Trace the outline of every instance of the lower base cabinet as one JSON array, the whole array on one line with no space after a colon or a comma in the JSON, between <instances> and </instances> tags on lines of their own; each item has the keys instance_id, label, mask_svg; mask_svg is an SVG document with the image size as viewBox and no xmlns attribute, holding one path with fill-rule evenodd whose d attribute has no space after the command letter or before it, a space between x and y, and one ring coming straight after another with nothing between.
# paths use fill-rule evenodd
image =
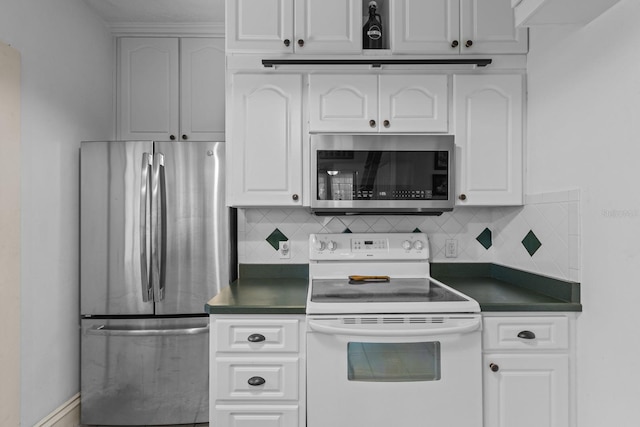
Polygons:
<instances>
[{"instance_id":1,"label":"lower base cabinet","mask_svg":"<svg viewBox=\"0 0 640 427\"><path fill-rule=\"evenodd\" d=\"M256 427L297 427L304 424L299 424L299 410L297 406L277 406L273 405L269 406L220 406L216 407L212 414L211 421L211 426Z\"/></svg>"},{"instance_id":2,"label":"lower base cabinet","mask_svg":"<svg viewBox=\"0 0 640 427\"><path fill-rule=\"evenodd\" d=\"M573 346L572 315L551 314L538 316L524 315L494 316L490 315L484 316L483 341L483 377L484 427L574 427L574 418L571 414L574 407L571 383L572 375Z\"/></svg>"},{"instance_id":3,"label":"lower base cabinet","mask_svg":"<svg viewBox=\"0 0 640 427\"><path fill-rule=\"evenodd\" d=\"M211 315L210 366L210 424L217 427L304 427L306 423L305 352L305 316L246 315Z\"/></svg>"}]
</instances>

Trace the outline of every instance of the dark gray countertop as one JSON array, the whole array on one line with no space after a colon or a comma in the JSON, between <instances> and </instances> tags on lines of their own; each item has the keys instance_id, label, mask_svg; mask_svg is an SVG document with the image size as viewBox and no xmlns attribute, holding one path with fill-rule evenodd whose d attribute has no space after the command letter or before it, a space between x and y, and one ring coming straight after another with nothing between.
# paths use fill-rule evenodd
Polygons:
<instances>
[{"instance_id":1,"label":"dark gray countertop","mask_svg":"<svg viewBox=\"0 0 640 427\"><path fill-rule=\"evenodd\" d=\"M581 311L579 283L564 281L521 271L498 265L483 263L431 263L431 276L477 300L483 311ZM264 265L242 264L239 273L240 278L205 304L205 311L210 314L305 314L308 280L308 268L307 264L285 265Z\"/></svg>"}]
</instances>

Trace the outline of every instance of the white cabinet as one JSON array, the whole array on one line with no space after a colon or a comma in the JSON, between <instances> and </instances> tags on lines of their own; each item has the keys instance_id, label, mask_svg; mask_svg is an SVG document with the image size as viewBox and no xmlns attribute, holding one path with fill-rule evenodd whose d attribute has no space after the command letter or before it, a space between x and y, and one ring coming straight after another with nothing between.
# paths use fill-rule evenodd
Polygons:
<instances>
[{"instance_id":1,"label":"white cabinet","mask_svg":"<svg viewBox=\"0 0 640 427\"><path fill-rule=\"evenodd\" d=\"M456 145L456 183L458 198L456 202L459 206L519 205L523 204L523 99L524 95L523 76L519 74L496 74L492 75L453 75L453 106L455 121L454 130Z\"/></svg>"},{"instance_id":2,"label":"white cabinet","mask_svg":"<svg viewBox=\"0 0 640 427\"><path fill-rule=\"evenodd\" d=\"M341 53L359 53L362 48L362 32L361 0L226 0L227 51L231 52L238 51L242 52L307 53L311 54L324 53L336 54Z\"/></svg>"},{"instance_id":3,"label":"white cabinet","mask_svg":"<svg viewBox=\"0 0 640 427\"><path fill-rule=\"evenodd\" d=\"M311 132L380 132L384 133L415 132L446 132L448 128L448 75L405 74L393 75L358 75L312 74L309 78L309 127Z\"/></svg>"},{"instance_id":4,"label":"white cabinet","mask_svg":"<svg viewBox=\"0 0 640 427\"><path fill-rule=\"evenodd\" d=\"M302 206L302 112L302 77L298 74L232 74L231 79L229 142L227 146L227 204L231 206Z\"/></svg>"},{"instance_id":5,"label":"white cabinet","mask_svg":"<svg viewBox=\"0 0 640 427\"><path fill-rule=\"evenodd\" d=\"M499 315L498 313L484 314L483 341L483 363L484 425L490 427L568 427L572 425L571 369L570 322L569 317L561 314L547 314L536 316Z\"/></svg>"},{"instance_id":6,"label":"white cabinet","mask_svg":"<svg viewBox=\"0 0 640 427\"><path fill-rule=\"evenodd\" d=\"M391 27L390 41L392 53L431 54L479 54L526 53L528 49L527 29L516 28L510 0L395 0L390 11Z\"/></svg>"},{"instance_id":7,"label":"white cabinet","mask_svg":"<svg viewBox=\"0 0 640 427\"><path fill-rule=\"evenodd\" d=\"M210 423L218 427L249 426L304 427L306 414L304 316L240 315L211 315L211 348Z\"/></svg>"},{"instance_id":8,"label":"white cabinet","mask_svg":"<svg viewBox=\"0 0 640 427\"><path fill-rule=\"evenodd\" d=\"M223 40L218 38L120 38L118 46L118 115L118 138L124 140L138 139L151 140L224 140L224 111L224 84L225 62Z\"/></svg>"}]
</instances>

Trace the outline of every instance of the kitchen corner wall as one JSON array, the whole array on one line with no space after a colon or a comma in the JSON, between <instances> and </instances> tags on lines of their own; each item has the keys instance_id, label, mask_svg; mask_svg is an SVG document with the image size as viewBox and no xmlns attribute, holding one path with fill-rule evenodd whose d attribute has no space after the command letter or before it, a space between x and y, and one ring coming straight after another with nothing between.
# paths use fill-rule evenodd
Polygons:
<instances>
[{"instance_id":1,"label":"kitchen corner wall","mask_svg":"<svg viewBox=\"0 0 640 427\"><path fill-rule=\"evenodd\" d=\"M460 207L439 216L404 216L400 215L376 216L346 216L334 217L316 216L304 209L240 209L238 215L238 257L240 263L284 263L303 264L308 263L308 238L310 233L375 232L425 232L429 236L432 262L491 262L565 280L580 281L580 190L571 190L551 193L527 195L525 206L513 207ZM290 244L290 259L281 259L277 250L277 241L288 240ZM445 244L451 239L457 242L458 257L449 258L445 256Z\"/></svg>"}]
</instances>

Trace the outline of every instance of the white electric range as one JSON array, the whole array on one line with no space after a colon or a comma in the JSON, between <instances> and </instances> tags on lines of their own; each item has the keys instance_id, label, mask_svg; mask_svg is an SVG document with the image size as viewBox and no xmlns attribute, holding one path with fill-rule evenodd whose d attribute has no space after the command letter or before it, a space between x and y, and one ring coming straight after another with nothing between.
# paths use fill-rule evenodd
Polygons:
<instances>
[{"instance_id":1,"label":"white electric range","mask_svg":"<svg viewBox=\"0 0 640 427\"><path fill-rule=\"evenodd\" d=\"M422 424L473 427L482 427L481 360L481 321L479 305L475 300L430 277L428 236L423 233L372 233L358 234L345 233L341 234L312 234L309 239L310 255L307 313L307 427L364 425L368 427L411 426Z\"/></svg>"}]
</instances>

